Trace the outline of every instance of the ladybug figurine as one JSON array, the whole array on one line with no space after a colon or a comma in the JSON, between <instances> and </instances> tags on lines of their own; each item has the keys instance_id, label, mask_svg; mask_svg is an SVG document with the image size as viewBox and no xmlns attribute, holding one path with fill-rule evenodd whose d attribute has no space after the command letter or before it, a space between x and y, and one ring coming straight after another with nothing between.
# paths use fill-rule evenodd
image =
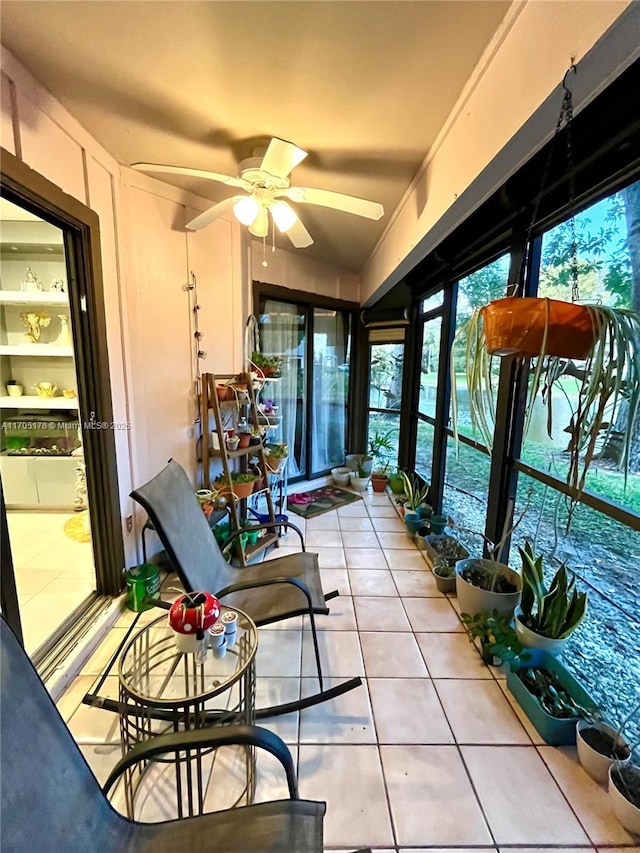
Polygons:
<instances>
[{"instance_id":1,"label":"ladybug figurine","mask_svg":"<svg viewBox=\"0 0 640 853\"><path fill-rule=\"evenodd\" d=\"M176 643L179 651L186 653L196 653L200 651L205 637L205 633L217 620L220 614L220 604L217 598L206 592L191 592L180 596L172 605L169 611L169 623L176 636Z\"/></svg>"}]
</instances>

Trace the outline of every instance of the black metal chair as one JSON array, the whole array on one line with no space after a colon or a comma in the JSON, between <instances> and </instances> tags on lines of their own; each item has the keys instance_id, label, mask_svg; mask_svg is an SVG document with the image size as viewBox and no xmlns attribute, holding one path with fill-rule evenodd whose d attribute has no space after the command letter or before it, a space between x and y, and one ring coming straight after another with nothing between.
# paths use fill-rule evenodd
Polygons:
<instances>
[{"instance_id":1,"label":"black metal chair","mask_svg":"<svg viewBox=\"0 0 640 853\"><path fill-rule=\"evenodd\" d=\"M202 590L211 592L226 603L247 612L258 627L303 614L309 616L320 688L319 692L294 702L256 710L256 718L263 718L298 710L336 697L362 684L358 676L324 691L315 616L329 614L326 601L337 596L337 591L325 595L322 589L317 556L305 551L302 536L298 528L288 522L278 521L278 526L292 528L300 538L303 552L271 560L241 569L234 568L226 562L203 514L186 473L177 462L170 460L166 467L145 485L134 490L131 495L146 511L186 591ZM88 694L86 702L116 709L114 702ZM274 526L267 523L256 527L270 529Z\"/></svg>"},{"instance_id":2,"label":"black metal chair","mask_svg":"<svg viewBox=\"0 0 640 853\"><path fill-rule=\"evenodd\" d=\"M66 851L124 851L170 853L180 850L217 850L234 853L322 853L325 803L301 800L298 796L295 772L287 746L273 733L257 726L220 726L160 736L139 744L117 763L102 790L30 661L2 618L0 622L0 692L2 761L0 768L0 848L7 853L62 853ZM291 798L182 819L148 824L129 820L114 810L105 796L123 772L138 762L170 753L199 748L214 748L234 744L261 747L277 757L285 770Z\"/></svg>"}]
</instances>

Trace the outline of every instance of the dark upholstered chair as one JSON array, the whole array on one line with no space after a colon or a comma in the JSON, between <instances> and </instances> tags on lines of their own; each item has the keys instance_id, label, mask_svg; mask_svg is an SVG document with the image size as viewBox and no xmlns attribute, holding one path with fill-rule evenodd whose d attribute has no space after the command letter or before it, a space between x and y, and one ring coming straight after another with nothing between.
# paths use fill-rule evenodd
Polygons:
<instances>
[{"instance_id":1,"label":"dark upholstered chair","mask_svg":"<svg viewBox=\"0 0 640 853\"><path fill-rule=\"evenodd\" d=\"M326 803L299 800L293 762L286 746L275 734L255 726L217 727L159 736L136 746L113 770L102 791L26 654L2 618L0 622L1 731L0 802L0 849L5 853L55 853L101 851L128 851L162 853L210 850L239 853L323 853L323 819ZM177 820L146 824L129 820L114 810L105 795L123 771L138 761L188 748L221 746L235 743L262 747L277 757L284 766L291 798Z\"/></svg>"},{"instance_id":2,"label":"dark upholstered chair","mask_svg":"<svg viewBox=\"0 0 640 853\"><path fill-rule=\"evenodd\" d=\"M338 593L323 594L317 556L305 551L240 569L230 566L225 560L200 507L188 477L179 464L172 460L162 471L145 485L134 490L131 495L146 511L186 591L208 591L223 599L225 604L236 606L247 613L258 627L303 614L309 617L315 652L320 688L320 692L297 702L256 711L259 718L300 709L337 696L361 684L361 679L355 678L324 691L315 620L315 614L329 614L326 599L335 597ZM289 526L297 530L294 525L278 522L278 526Z\"/></svg>"}]
</instances>

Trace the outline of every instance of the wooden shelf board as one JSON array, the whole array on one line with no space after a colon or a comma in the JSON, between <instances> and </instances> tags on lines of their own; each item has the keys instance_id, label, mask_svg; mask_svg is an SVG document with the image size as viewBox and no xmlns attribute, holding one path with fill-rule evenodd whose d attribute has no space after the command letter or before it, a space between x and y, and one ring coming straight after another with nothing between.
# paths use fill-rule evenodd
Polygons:
<instances>
[{"instance_id":1,"label":"wooden shelf board","mask_svg":"<svg viewBox=\"0 0 640 853\"><path fill-rule=\"evenodd\" d=\"M259 539L257 543L253 545L248 544L244 550L245 552L245 558L249 559L259 553L263 551L272 544L273 544L277 541L278 537L276 533L267 533Z\"/></svg>"},{"instance_id":2,"label":"wooden shelf board","mask_svg":"<svg viewBox=\"0 0 640 853\"><path fill-rule=\"evenodd\" d=\"M226 454L229 459L237 458L256 453L262 449L262 445L255 445L245 448L240 448L234 451L226 451ZM223 451L211 448L209 451L209 456L221 459Z\"/></svg>"}]
</instances>

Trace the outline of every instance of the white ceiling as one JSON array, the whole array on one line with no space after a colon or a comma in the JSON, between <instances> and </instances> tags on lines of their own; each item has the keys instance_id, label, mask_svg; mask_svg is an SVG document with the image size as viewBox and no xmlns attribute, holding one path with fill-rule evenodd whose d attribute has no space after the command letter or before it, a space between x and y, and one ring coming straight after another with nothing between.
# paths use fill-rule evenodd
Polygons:
<instances>
[{"instance_id":1,"label":"white ceiling","mask_svg":"<svg viewBox=\"0 0 640 853\"><path fill-rule=\"evenodd\" d=\"M260 141L276 136L289 140L311 153L293 174L293 183L342 192L382 202L386 214L378 223L322 208L304 206L299 212L316 243L298 252L359 273L510 4L499 0L387 0L203 2L116 0L110 2L5 0L2 5L2 42L123 165L138 161L157 162L237 174L237 165ZM161 176L165 180L217 201L234 191L213 182Z\"/></svg>"}]
</instances>

